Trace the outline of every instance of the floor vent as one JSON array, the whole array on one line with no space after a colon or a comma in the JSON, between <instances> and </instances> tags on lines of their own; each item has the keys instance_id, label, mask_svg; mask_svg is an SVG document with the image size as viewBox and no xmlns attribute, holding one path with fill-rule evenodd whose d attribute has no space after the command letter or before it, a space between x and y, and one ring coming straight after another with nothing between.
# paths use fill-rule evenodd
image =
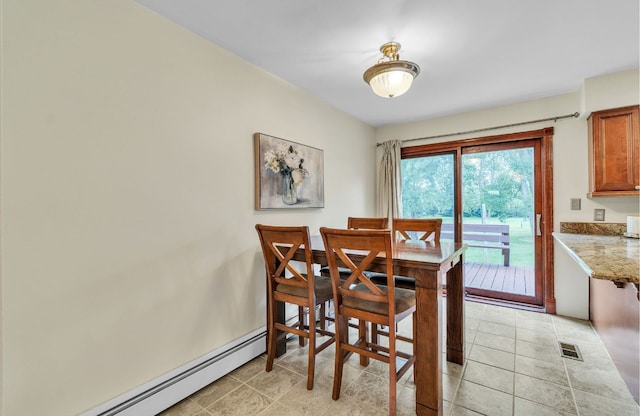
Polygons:
<instances>
[{"instance_id":1,"label":"floor vent","mask_svg":"<svg viewBox=\"0 0 640 416\"><path fill-rule=\"evenodd\" d=\"M577 345L570 344L562 342L559 342L560 349L561 351L561 355L563 358L567 358L576 360L583 361L581 354Z\"/></svg>"}]
</instances>

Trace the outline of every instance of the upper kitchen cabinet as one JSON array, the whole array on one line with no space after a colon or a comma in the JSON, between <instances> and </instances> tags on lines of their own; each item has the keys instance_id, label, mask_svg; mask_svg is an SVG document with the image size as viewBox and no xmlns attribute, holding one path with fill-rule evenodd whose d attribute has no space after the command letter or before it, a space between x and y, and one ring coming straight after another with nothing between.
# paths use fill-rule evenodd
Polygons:
<instances>
[{"instance_id":1,"label":"upper kitchen cabinet","mask_svg":"<svg viewBox=\"0 0 640 416\"><path fill-rule=\"evenodd\" d=\"M589 118L589 137L590 191L587 197L610 196L640 196L640 151L639 128L639 106L626 107L593 112Z\"/></svg>"}]
</instances>

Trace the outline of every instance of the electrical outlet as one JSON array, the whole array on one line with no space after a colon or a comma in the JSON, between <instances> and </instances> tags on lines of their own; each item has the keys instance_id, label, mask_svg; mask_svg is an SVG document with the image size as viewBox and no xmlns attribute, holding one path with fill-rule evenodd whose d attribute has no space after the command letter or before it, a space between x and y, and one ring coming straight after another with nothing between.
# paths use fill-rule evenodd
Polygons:
<instances>
[{"instance_id":1,"label":"electrical outlet","mask_svg":"<svg viewBox=\"0 0 640 416\"><path fill-rule=\"evenodd\" d=\"M605 209L594 209L594 221L604 221L605 219Z\"/></svg>"},{"instance_id":2,"label":"electrical outlet","mask_svg":"<svg viewBox=\"0 0 640 416\"><path fill-rule=\"evenodd\" d=\"M571 198L571 210L581 210L581 199L579 198Z\"/></svg>"}]
</instances>

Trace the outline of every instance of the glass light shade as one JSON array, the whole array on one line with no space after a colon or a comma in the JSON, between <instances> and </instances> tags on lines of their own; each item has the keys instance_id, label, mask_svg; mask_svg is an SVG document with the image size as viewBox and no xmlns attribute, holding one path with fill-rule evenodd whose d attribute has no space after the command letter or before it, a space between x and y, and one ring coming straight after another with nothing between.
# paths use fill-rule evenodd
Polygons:
<instances>
[{"instance_id":1,"label":"glass light shade","mask_svg":"<svg viewBox=\"0 0 640 416\"><path fill-rule=\"evenodd\" d=\"M373 77L369 82L370 86L376 95L387 98L397 97L408 91L412 83L414 78L413 74L403 70L392 70L383 72Z\"/></svg>"},{"instance_id":2,"label":"glass light shade","mask_svg":"<svg viewBox=\"0 0 640 416\"><path fill-rule=\"evenodd\" d=\"M401 60L393 60L389 61L379 62L366 70L363 76L364 81L369 84L375 94L385 98L390 98L399 96L405 93L411 86L414 78L418 76L420 69L418 65L412 62Z\"/></svg>"}]
</instances>

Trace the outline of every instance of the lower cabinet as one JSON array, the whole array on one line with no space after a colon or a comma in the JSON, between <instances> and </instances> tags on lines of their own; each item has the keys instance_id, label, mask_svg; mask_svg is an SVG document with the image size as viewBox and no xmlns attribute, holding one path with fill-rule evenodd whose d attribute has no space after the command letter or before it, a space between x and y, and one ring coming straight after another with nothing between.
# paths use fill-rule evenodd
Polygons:
<instances>
[{"instance_id":1,"label":"lower cabinet","mask_svg":"<svg viewBox=\"0 0 640 416\"><path fill-rule=\"evenodd\" d=\"M628 283L616 284L607 280L590 278L590 319L608 351L613 361L637 403L639 401L640 355L640 302L638 296L638 290L634 284Z\"/></svg>"}]
</instances>

